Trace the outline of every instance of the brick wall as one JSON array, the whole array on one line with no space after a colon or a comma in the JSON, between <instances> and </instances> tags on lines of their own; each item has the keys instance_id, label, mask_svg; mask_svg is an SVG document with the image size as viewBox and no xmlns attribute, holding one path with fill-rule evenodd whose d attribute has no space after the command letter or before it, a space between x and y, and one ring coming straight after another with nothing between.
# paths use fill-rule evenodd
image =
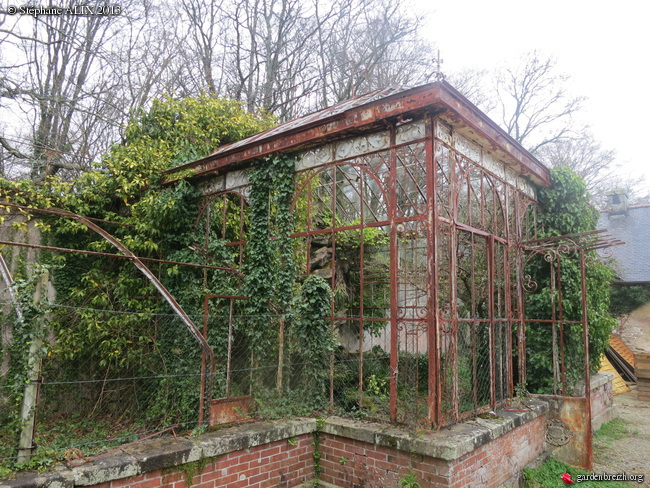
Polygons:
<instances>
[{"instance_id":1,"label":"brick wall","mask_svg":"<svg viewBox=\"0 0 650 488\"><path fill-rule=\"evenodd\" d=\"M386 447L327 434L321 435L321 480L341 487L360 488L385 488L398 485L399 479L411 470L418 479L423 488L449 487L454 488L469 487L482 488L499 486L520 473L522 468L540 456L544 450L544 440L546 425L546 416L540 416L485 444L457 459L447 461L420 454L413 454Z\"/></svg>"},{"instance_id":2,"label":"brick wall","mask_svg":"<svg viewBox=\"0 0 650 488\"><path fill-rule=\"evenodd\" d=\"M273 487L292 488L314 480L314 439L319 438L320 481L342 488L382 488L397 487L401 478L409 472L414 474L423 488L497 487L520 474L522 468L543 454L548 403L531 400L527 409L516 411L500 411L497 416L475 419L437 431L412 432L395 426L335 417L327 418L316 437L317 422L313 419L292 419L255 423L225 428L196 437L162 438L145 441L77 466L63 467L43 473L25 473L12 481L0 481L0 488L71 488L93 486L97 488L264 488Z\"/></svg>"},{"instance_id":3,"label":"brick wall","mask_svg":"<svg viewBox=\"0 0 650 488\"><path fill-rule=\"evenodd\" d=\"M153 471L148 473L95 485L94 488L190 488L211 488L220 487L237 488L294 487L313 478L313 436L309 434L288 440L278 441L244 450L229 453L211 460L205 459L188 465ZM196 472L203 465L201 473Z\"/></svg>"}]
</instances>

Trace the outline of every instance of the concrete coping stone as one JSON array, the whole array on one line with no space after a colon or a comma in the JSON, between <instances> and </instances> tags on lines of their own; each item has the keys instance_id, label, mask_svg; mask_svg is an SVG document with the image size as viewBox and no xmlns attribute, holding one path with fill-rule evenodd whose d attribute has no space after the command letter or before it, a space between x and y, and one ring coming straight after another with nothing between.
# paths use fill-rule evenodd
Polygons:
<instances>
[{"instance_id":1,"label":"concrete coping stone","mask_svg":"<svg viewBox=\"0 0 650 488\"><path fill-rule=\"evenodd\" d=\"M600 372L590 376L590 391L593 391L599 388L608 383L612 382L614 378L614 373ZM574 394L580 397L585 395L584 381L580 380L582 381L577 382L574 390Z\"/></svg>"},{"instance_id":2,"label":"concrete coping stone","mask_svg":"<svg viewBox=\"0 0 650 488\"><path fill-rule=\"evenodd\" d=\"M89 486L143 474L154 471L173 467L207 458L212 458L235 451L242 450L314 432L316 428L316 419L294 419L251 423L229 427L206 433L196 438L181 437L176 439L167 436L162 438L148 440L108 453L80 466L66 467L61 465L42 473L20 473L15 480L0 481L0 488L72 488L76 486Z\"/></svg>"},{"instance_id":3,"label":"concrete coping stone","mask_svg":"<svg viewBox=\"0 0 650 488\"><path fill-rule=\"evenodd\" d=\"M222 428L194 438L188 437L150 439L101 456L83 465L68 467L60 465L43 473L20 473L15 480L0 481L0 488L73 488L77 486L89 486L169 468L250 448L315 432L317 428L317 420L310 418L296 418L287 420L264 421ZM395 426L330 416L325 420L322 432L410 453L446 460L454 460L529 421L545 413L548 409L547 403L539 400L529 400L524 411L499 411L495 417L486 419L478 418L436 431L410 432Z\"/></svg>"},{"instance_id":4,"label":"concrete coping stone","mask_svg":"<svg viewBox=\"0 0 650 488\"><path fill-rule=\"evenodd\" d=\"M402 428L381 424L336 417L331 417L326 420L322 430L326 433L403 451L415 455L420 455L450 461L455 460L483 445L548 412L548 404L543 401L528 398L525 406L517 409L501 410L492 418L477 418L435 431L407 431Z\"/></svg>"}]
</instances>

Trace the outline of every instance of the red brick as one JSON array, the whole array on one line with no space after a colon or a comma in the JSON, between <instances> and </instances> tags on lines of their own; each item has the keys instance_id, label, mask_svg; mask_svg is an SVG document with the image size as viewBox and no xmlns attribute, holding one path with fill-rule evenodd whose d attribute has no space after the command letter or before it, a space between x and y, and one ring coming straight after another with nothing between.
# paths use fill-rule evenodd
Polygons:
<instances>
[{"instance_id":1,"label":"red brick","mask_svg":"<svg viewBox=\"0 0 650 488\"><path fill-rule=\"evenodd\" d=\"M263 458L270 457L276 455L281 452L282 448L279 446L273 448L265 450L261 453Z\"/></svg>"},{"instance_id":2,"label":"red brick","mask_svg":"<svg viewBox=\"0 0 650 488\"><path fill-rule=\"evenodd\" d=\"M157 488L161 486L162 485L160 476L157 478L150 479L148 480L144 480L132 485L135 488Z\"/></svg>"},{"instance_id":3,"label":"red brick","mask_svg":"<svg viewBox=\"0 0 650 488\"><path fill-rule=\"evenodd\" d=\"M145 475L138 475L133 477L120 479L111 481L111 488L116 488L135 485L145 479Z\"/></svg>"}]
</instances>

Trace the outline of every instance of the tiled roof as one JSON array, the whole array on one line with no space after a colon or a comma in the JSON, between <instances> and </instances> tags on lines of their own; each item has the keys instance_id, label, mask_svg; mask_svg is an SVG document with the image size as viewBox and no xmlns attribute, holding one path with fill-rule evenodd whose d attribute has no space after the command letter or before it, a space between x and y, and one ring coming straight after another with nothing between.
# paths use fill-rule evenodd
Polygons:
<instances>
[{"instance_id":1,"label":"tiled roof","mask_svg":"<svg viewBox=\"0 0 650 488\"><path fill-rule=\"evenodd\" d=\"M625 242L626 244L612 248L612 252L616 262L615 269L621 281L630 283L643 282L650 282L650 204L641 206L633 206L628 208L627 214L617 214L606 212L602 212L597 226L602 229L606 229L615 238Z\"/></svg>"}]
</instances>

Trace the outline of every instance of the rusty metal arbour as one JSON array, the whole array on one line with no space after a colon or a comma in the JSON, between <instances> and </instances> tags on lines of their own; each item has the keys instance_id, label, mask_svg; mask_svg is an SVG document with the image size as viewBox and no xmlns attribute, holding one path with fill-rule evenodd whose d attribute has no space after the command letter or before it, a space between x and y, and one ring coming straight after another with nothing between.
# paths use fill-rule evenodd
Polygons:
<instances>
[{"instance_id":1,"label":"rusty metal arbour","mask_svg":"<svg viewBox=\"0 0 650 488\"><path fill-rule=\"evenodd\" d=\"M156 289L170 306L197 342L202 351L209 370L213 370L214 353L204 336L184 310L178 303L173 295L168 291L155 274L144 265L141 258L135 255L117 239L105 230L87 218L67 210L54 208L41 209L28 207L14 204L4 201L1 206L18 210L22 212L30 212L60 216L76 220L99 235L124 254L122 256L105 253L105 256L128 258ZM212 394L212 375L201 375L201 390L210 398ZM83 251L36 245L28 245L32 247L69 252L78 252L82 254L88 254ZM20 243L6 242L10 245L24 245Z\"/></svg>"},{"instance_id":2,"label":"rusty metal arbour","mask_svg":"<svg viewBox=\"0 0 650 488\"><path fill-rule=\"evenodd\" d=\"M523 255L521 266L522 271L526 269L527 264L537 260L537 264L547 268L545 276L549 284L548 318L531 318L526 315L525 325L531 334L535 328L547 334L536 334L539 342L540 337L548 339L541 347L550 352L552 368L552 391L540 391L563 397L571 396L578 397L574 400L582 403L582 430L584 430L584 456L577 462L587 469L593 468L590 375L589 326L587 295L587 267L590 259L599 259L595 253L624 243L606 234L604 229L576 234L531 240L523 243L521 247ZM572 260L579 268L579 282L580 304L578 313L569 314L564 310L563 287L565 283L563 264L568 266ZM531 276L525 275L523 280L525 292L535 292L540 284L532 280ZM527 370L524 366L520 373L520 380L525 383ZM533 353L539 353L540 346L538 343ZM532 354L527 349L526 354Z\"/></svg>"}]
</instances>

